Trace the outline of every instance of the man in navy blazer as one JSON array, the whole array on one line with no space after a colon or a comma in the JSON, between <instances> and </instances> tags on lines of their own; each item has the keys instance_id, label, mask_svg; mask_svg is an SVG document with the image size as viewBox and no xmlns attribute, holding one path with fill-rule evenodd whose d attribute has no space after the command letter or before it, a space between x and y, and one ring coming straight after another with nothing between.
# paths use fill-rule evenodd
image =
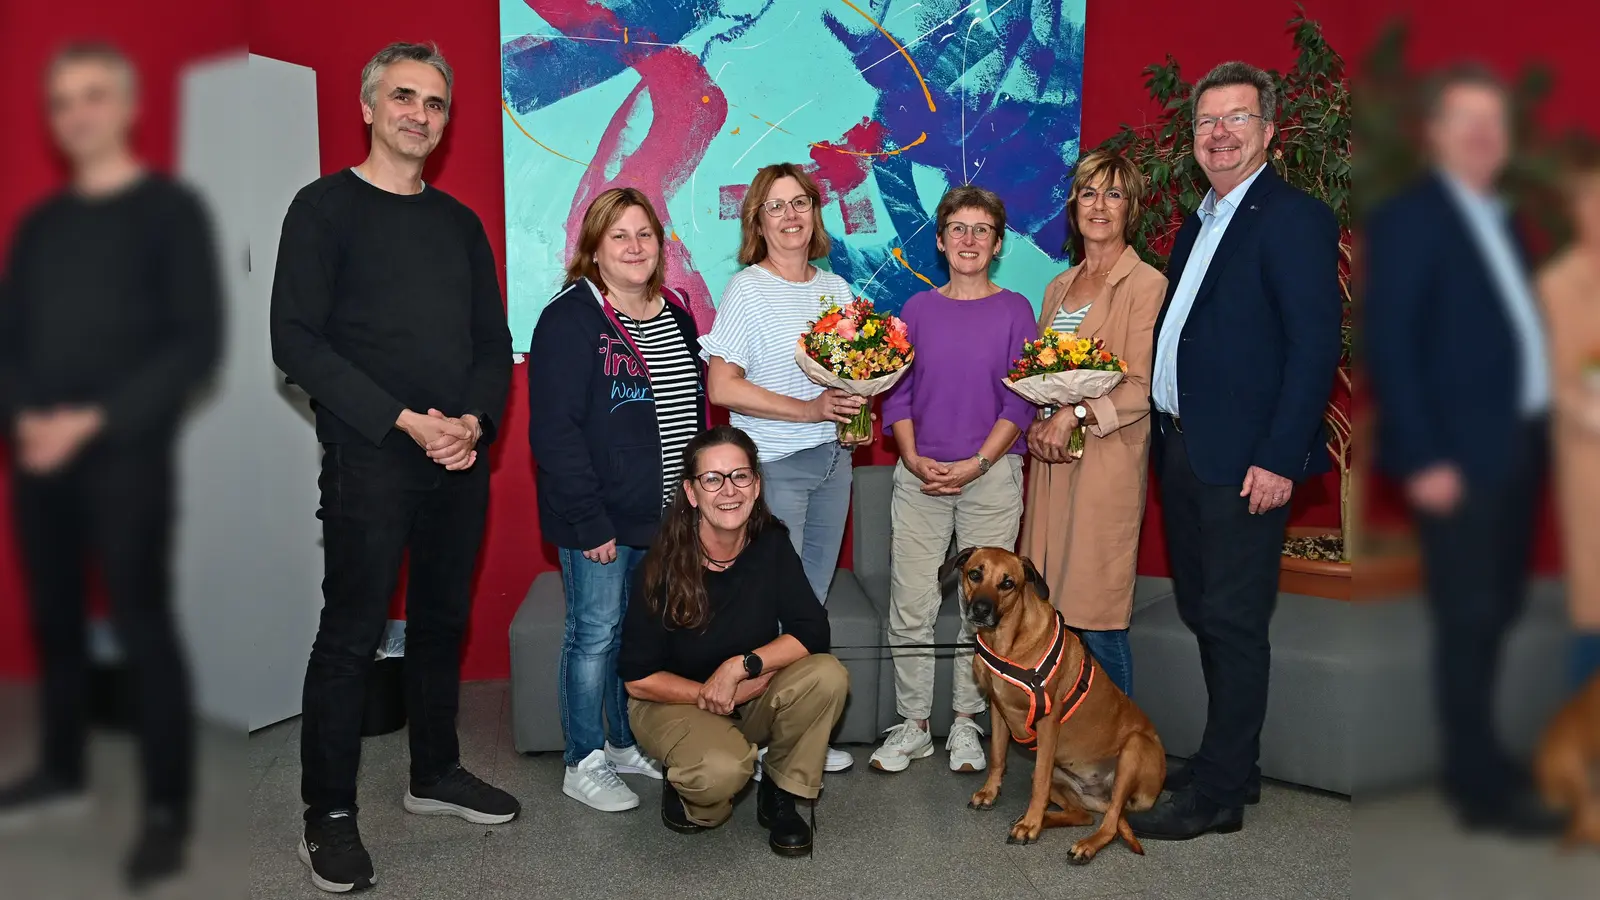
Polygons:
<instances>
[{"instance_id":1,"label":"man in navy blazer","mask_svg":"<svg viewBox=\"0 0 1600 900\"><path fill-rule=\"evenodd\" d=\"M1127 817L1135 833L1148 838L1184 839L1242 828L1246 799L1259 792L1259 736L1266 712L1270 664L1269 625L1275 606L1282 548L1294 484L1330 469L1323 418L1341 353L1342 304L1339 283L1339 225L1329 206L1286 183L1267 161L1278 101L1272 76L1243 62L1228 62L1213 70L1194 87L1195 156L1213 187L1179 232L1168 269L1169 291L1157 325L1151 399L1156 421L1155 456L1176 599L1181 617L1197 638L1209 699L1203 742L1188 764L1168 776L1169 794L1148 811Z\"/></svg>"},{"instance_id":2,"label":"man in navy blazer","mask_svg":"<svg viewBox=\"0 0 1600 900\"><path fill-rule=\"evenodd\" d=\"M1509 101L1505 89L1491 73L1469 66L1444 72L1431 89L1426 128L1435 164L1431 172L1374 211L1367 226L1363 335L1377 403L1379 464L1404 487L1417 524L1434 624L1433 665L1446 790L1464 824L1519 833L1543 833L1560 824L1538 804L1523 773L1493 731L1494 688L1503 637L1523 606L1537 493L1545 462L1546 416L1551 396L1547 351L1524 252L1493 189L1510 155Z\"/></svg>"}]
</instances>

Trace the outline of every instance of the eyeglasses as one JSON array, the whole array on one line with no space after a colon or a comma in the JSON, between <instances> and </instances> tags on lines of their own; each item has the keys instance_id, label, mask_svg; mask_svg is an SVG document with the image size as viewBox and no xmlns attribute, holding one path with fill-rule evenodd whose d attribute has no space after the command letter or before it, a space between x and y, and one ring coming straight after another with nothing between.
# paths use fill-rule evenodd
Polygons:
<instances>
[{"instance_id":1,"label":"eyeglasses","mask_svg":"<svg viewBox=\"0 0 1600 900\"><path fill-rule=\"evenodd\" d=\"M769 217L777 218L782 217L786 206L791 208L798 214L804 214L810 211L813 205L813 199L808 196L801 196L791 200L773 199L763 202L761 207Z\"/></svg>"},{"instance_id":2,"label":"eyeglasses","mask_svg":"<svg viewBox=\"0 0 1600 900\"><path fill-rule=\"evenodd\" d=\"M1194 133L1201 134L1213 131L1217 122L1221 121L1229 132L1236 132L1242 130L1249 122L1253 118L1265 120L1263 116L1249 113L1235 113L1220 117L1205 116L1196 118L1194 122Z\"/></svg>"},{"instance_id":3,"label":"eyeglasses","mask_svg":"<svg viewBox=\"0 0 1600 900\"><path fill-rule=\"evenodd\" d=\"M1108 206L1120 206L1126 201L1126 193L1120 189L1113 188L1102 192L1093 188L1082 188L1078 194L1078 203L1083 206L1092 206L1098 198L1103 198Z\"/></svg>"},{"instance_id":4,"label":"eyeglasses","mask_svg":"<svg viewBox=\"0 0 1600 900\"><path fill-rule=\"evenodd\" d=\"M756 480L756 473L752 468L744 467L726 473L711 470L692 477L703 489L709 492L715 492L720 491L726 481L731 481L736 488L742 489L750 487Z\"/></svg>"},{"instance_id":5,"label":"eyeglasses","mask_svg":"<svg viewBox=\"0 0 1600 900\"><path fill-rule=\"evenodd\" d=\"M961 222L948 222L945 227L945 234L952 239L962 239L970 232L974 238L980 241L986 240L995 233L994 227L986 223L979 223L971 226Z\"/></svg>"}]
</instances>

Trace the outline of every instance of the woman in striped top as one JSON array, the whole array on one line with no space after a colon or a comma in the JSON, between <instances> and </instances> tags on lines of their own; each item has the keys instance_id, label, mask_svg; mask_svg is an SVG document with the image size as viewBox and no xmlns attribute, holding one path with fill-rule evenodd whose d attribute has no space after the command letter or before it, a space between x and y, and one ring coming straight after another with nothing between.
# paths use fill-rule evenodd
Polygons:
<instances>
[{"instance_id":1,"label":"woman in striped top","mask_svg":"<svg viewBox=\"0 0 1600 900\"><path fill-rule=\"evenodd\" d=\"M701 341L711 401L731 411L731 424L747 433L757 443L767 499L774 514L786 524L818 602L825 602L840 554L852 486L852 449L839 443L835 422L848 422L865 401L835 389L826 390L810 381L794 360L796 344L809 322L821 316L824 297L844 304L853 294L845 280L810 263L828 255L830 244L821 219L820 194L813 180L797 165L786 163L761 168L746 193L742 208L742 242L737 259L748 267L733 276L719 303L713 329ZM830 748L825 769L830 772L847 770L854 762L846 752Z\"/></svg>"},{"instance_id":2,"label":"woman in striped top","mask_svg":"<svg viewBox=\"0 0 1600 900\"><path fill-rule=\"evenodd\" d=\"M1052 599L1115 684L1126 693L1132 694L1132 663L1128 637L1148 471L1150 374L1154 355L1153 330L1166 293L1167 278L1143 261L1130 245L1141 209L1145 182L1138 169L1122 157L1101 150L1080 159L1069 191L1068 209L1073 255L1079 262L1048 285L1038 326L1100 340L1129 365L1125 379L1109 394L1057 412L1043 411L1027 432L1031 458L1021 548L1044 575ZM1075 459L1065 451L1072 429L1081 423L1087 429L1082 457Z\"/></svg>"},{"instance_id":3,"label":"woman in striped top","mask_svg":"<svg viewBox=\"0 0 1600 900\"><path fill-rule=\"evenodd\" d=\"M622 771L662 778L658 764L638 750L627 716L627 694L616 672L620 628L636 569L655 536L666 505L680 481L683 449L706 422L704 381L695 326L684 298L663 286L665 274L660 222L643 192L628 188L607 190L587 209L564 289L546 306L533 333L528 364L531 444L537 467L537 494L542 535L558 547L566 597L566 627L560 666L562 726L566 737L564 793L595 809L615 812L638 807L640 800L616 775Z\"/></svg>"}]
</instances>

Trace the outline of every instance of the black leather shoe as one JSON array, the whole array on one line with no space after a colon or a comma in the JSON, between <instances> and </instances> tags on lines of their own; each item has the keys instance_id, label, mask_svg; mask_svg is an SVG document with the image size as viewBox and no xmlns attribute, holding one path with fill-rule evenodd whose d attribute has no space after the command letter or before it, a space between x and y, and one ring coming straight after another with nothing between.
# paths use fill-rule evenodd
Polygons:
<instances>
[{"instance_id":1,"label":"black leather shoe","mask_svg":"<svg viewBox=\"0 0 1600 900\"><path fill-rule=\"evenodd\" d=\"M795 805L796 797L777 787L772 778L763 778L758 789L757 808L758 823L769 830L769 846L778 855L792 857L809 855L812 848L812 829L799 814Z\"/></svg>"},{"instance_id":2,"label":"black leather shoe","mask_svg":"<svg viewBox=\"0 0 1600 900\"><path fill-rule=\"evenodd\" d=\"M1163 787L1166 791L1178 792L1187 790L1192 785L1192 771L1189 763L1185 762L1169 767ZM1246 784L1244 802L1248 805L1256 805L1260 802L1261 780L1259 769L1255 769Z\"/></svg>"},{"instance_id":3,"label":"black leather shoe","mask_svg":"<svg viewBox=\"0 0 1600 900\"><path fill-rule=\"evenodd\" d=\"M1223 834L1238 832L1243 828L1243 807L1224 808L1190 788L1186 790L1166 795L1147 811L1126 813L1125 818L1137 837L1158 840L1187 840L1212 832Z\"/></svg>"},{"instance_id":4,"label":"black leather shoe","mask_svg":"<svg viewBox=\"0 0 1600 900\"><path fill-rule=\"evenodd\" d=\"M1486 804L1458 805L1458 816L1463 827L1470 831L1492 832L1515 838L1541 838L1560 834L1566 827L1565 817L1547 808L1532 791L1517 791L1498 803Z\"/></svg>"},{"instance_id":5,"label":"black leather shoe","mask_svg":"<svg viewBox=\"0 0 1600 900\"><path fill-rule=\"evenodd\" d=\"M664 770L661 815L663 823L672 831L682 834L692 834L707 830L706 826L702 826L687 819L681 797Z\"/></svg>"}]
</instances>

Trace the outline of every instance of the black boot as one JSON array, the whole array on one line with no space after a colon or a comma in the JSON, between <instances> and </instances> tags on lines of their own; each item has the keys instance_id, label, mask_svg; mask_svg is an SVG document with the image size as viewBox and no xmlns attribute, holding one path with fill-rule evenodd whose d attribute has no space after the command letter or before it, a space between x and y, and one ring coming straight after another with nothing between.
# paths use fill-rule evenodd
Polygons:
<instances>
[{"instance_id":1,"label":"black boot","mask_svg":"<svg viewBox=\"0 0 1600 900\"><path fill-rule=\"evenodd\" d=\"M155 883L179 874L183 868L184 850L188 835L188 829L182 817L169 811L157 809L147 813L140 837L126 861L124 873L125 882L131 891L138 893Z\"/></svg>"},{"instance_id":2,"label":"black boot","mask_svg":"<svg viewBox=\"0 0 1600 900\"><path fill-rule=\"evenodd\" d=\"M758 789L757 808L758 821L761 826L769 829L769 846L777 855L795 857L809 855L812 847L812 829L796 810L796 797L778 787L770 776L762 780Z\"/></svg>"},{"instance_id":3,"label":"black boot","mask_svg":"<svg viewBox=\"0 0 1600 900\"><path fill-rule=\"evenodd\" d=\"M1183 791L1167 795L1146 811L1126 813L1124 818L1137 837L1160 840L1186 840L1212 832L1223 834L1237 832L1243 828L1243 807L1221 807L1191 787Z\"/></svg>"},{"instance_id":4,"label":"black boot","mask_svg":"<svg viewBox=\"0 0 1600 900\"><path fill-rule=\"evenodd\" d=\"M1163 787L1168 791L1177 792L1187 790L1193 782L1191 763L1186 762L1169 767ZM1245 787L1244 802L1248 805L1255 805L1259 803L1261 790L1261 777L1259 767L1253 769Z\"/></svg>"},{"instance_id":5,"label":"black boot","mask_svg":"<svg viewBox=\"0 0 1600 900\"><path fill-rule=\"evenodd\" d=\"M663 770L662 804L661 815L663 823L671 830L683 834L692 834L707 830L706 827L688 820L681 798L670 779L668 771Z\"/></svg>"}]
</instances>

